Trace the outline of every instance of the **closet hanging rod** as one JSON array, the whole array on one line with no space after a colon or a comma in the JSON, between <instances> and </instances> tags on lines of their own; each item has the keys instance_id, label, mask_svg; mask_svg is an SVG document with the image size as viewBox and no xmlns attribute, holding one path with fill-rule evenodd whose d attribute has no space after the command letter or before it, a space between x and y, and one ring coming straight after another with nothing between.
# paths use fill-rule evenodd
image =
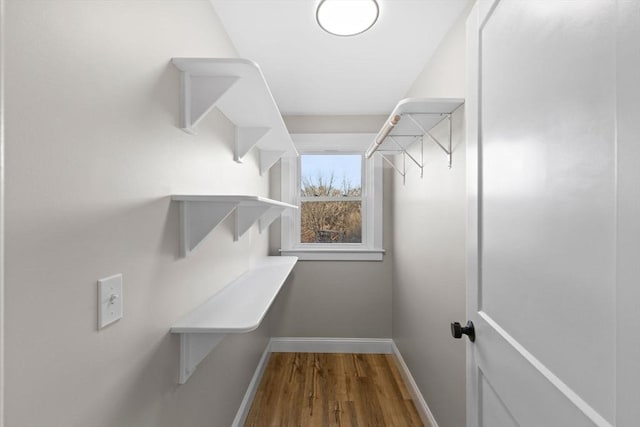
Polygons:
<instances>
[{"instance_id":1,"label":"closet hanging rod","mask_svg":"<svg viewBox=\"0 0 640 427\"><path fill-rule=\"evenodd\" d=\"M400 115L394 115L385 125L378 134L375 140L375 144L368 149L366 153L366 158L369 159L384 141L401 119Z\"/></svg>"}]
</instances>

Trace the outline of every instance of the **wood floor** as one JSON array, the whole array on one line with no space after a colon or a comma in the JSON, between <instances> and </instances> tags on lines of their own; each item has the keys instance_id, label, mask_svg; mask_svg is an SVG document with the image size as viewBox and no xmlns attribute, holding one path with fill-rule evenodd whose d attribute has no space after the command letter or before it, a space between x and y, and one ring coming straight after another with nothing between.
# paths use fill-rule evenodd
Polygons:
<instances>
[{"instance_id":1,"label":"wood floor","mask_svg":"<svg viewBox=\"0 0 640 427\"><path fill-rule=\"evenodd\" d=\"M276 353L272 353L244 427L354 426L369 427L404 427L423 426L412 400L403 382L392 354Z\"/></svg>"}]
</instances>

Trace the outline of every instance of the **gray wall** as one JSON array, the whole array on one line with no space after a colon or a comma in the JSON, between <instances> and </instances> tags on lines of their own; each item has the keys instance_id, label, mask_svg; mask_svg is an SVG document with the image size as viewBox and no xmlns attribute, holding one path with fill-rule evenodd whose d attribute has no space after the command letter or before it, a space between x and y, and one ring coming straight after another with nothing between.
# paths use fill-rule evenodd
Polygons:
<instances>
[{"instance_id":1,"label":"gray wall","mask_svg":"<svg viewBox=\"0 0 640 427\"><path fill-rule=\"evenodd\" d=\"M266 327L247 335L228 336L200 366L185 385L177 386L179 339L168 332L173 323L268 253L268 239L254 228L238 242L232 242L232 221L227 220L207 238L189 259L178 258L178 209L169 202L169 195L231 193L268 195L268 178L259 177L255 155L242 165L232 162L233 126L216 110L199 125L199 135L188 135L178 129L179 74L169 61L173 56L228 57L237 56L207 0L109 1L45 1L9 0L6 4L6 231L6 425L13 427L155 427L230 426L268 338ZM96 280L117 273L124 273L124 319L98 332Z\"/></svg>"},{"instance_id":2,"label":"gray wall","mask_svg":"<svg viewBox=\"0 0 640 427\"><path fill-rule=\"evenodd\" d=\"M453 167L449 171L444 153L433 143L425 141L425 159L424 178L420 179L417 168L410 170L403 186L401 177L395 176L393 188L393 337L415 380L440 427L459 427L465 425L465 342L451 339L449 325L452 320L465 321L465 171L464 108L459 108L453 116ZM414 97L464 97L465 22L468 11L457 22L414 84L407 96ZM436 133L444 135L441 128Z\"/></svg>"},{"instance_id":3,"label":"gray wall","mask_svg":"<svg viewBox=\"0 0 640 427\"><path fill-rule=\"evenodd\" d=\"M384 247L387 251L382 262L328 261L299 261L292 278L286 283L272 308L270 316L272 336L285 337L338 337L383 338L391 337L391 312L392 274L391 265L392 251L389 170L384 171ZM291 133L376 133L384 122L386 116L289 116L284 119ZM272 168L271 191L272 197L280 198L280 175L279 166ZM271 227L271 252L276 255L280 246L279 220Z\"/></svg>"}]
</instances>

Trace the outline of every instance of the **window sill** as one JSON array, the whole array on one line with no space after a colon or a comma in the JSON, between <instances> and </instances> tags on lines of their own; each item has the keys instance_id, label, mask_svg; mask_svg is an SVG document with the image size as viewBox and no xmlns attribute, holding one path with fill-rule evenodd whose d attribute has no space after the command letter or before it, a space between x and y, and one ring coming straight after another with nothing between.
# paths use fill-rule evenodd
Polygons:
<instances>
[{"instance_id":1,"label":"window sill","mask_svg":"<svg viewBox=\"0 0 640 427\"><path fill-rule=\"evenodd\" d=\"M327 248L319 249L311 249L305 248L303 249L281 249L280 254L284 256L297 256L299 261L382 261L385 250L381 249L331 249Z\"/></svg>"}]
</instances>

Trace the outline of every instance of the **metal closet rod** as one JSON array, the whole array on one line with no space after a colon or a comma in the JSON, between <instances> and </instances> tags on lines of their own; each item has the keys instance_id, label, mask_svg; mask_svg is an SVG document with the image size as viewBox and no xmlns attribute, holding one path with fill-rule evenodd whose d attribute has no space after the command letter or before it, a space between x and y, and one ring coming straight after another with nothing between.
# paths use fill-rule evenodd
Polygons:
<instances>
[{"instance_id":1,"label":"metal closet rod","mask_svg":"<svg viewBox=\"0 0 640 427\"><path fill-rule=\"evenodd\" d=\"M390 118L390 119L381 130L375 140L375 145L369 148L365 154L367 159L371 158L371 157L388 136L395 126L399 123L401 117L400 115L396 115Z\"/></svg>"}]
</instances>

